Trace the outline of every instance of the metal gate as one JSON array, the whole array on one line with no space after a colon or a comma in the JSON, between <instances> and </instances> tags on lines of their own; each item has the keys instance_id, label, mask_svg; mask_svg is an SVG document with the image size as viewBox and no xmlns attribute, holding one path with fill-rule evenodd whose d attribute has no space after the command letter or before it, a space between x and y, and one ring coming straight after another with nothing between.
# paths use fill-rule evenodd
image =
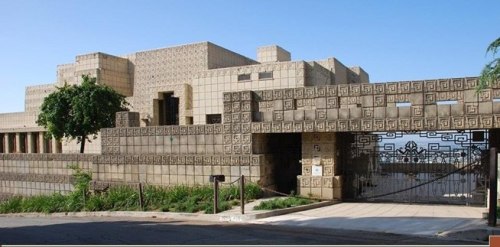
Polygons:
<instances>
[{"instance_id":1,"label":"metal gate","mask_svg":"<svg viewBox=\"0 0 500 247\"><path fill-rule=\"evenodd\" d=\"M429 203L476 205L485 205L488 164L487 165L488 133L485 129L480 131L387 132L359 133L354 133L348 161L344 169L345 185L351 187L351 198L357 200Z\"/></svg>"}]
</instances>

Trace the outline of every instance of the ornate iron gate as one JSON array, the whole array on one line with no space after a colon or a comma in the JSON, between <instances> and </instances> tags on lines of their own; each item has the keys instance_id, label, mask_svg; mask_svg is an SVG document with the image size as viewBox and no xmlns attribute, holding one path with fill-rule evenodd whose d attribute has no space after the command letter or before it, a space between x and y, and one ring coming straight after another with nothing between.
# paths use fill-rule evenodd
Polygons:
<instances>
[{"instance_id":1,"label":"ornate iron gate","mask_svg":"<svg viewBox=\"0 0 500 247\"><path fill-rule=\"evenodd\" d=\"M417 132L394 132L354 133L354 140L351 147L350 162L343 167L347 186L351 186L351 197L356 200L407 202L458 204L485 204L487 177L487 158L483 159L488 149L488 131L451 131Z\"/></svg>"}]
</instances>

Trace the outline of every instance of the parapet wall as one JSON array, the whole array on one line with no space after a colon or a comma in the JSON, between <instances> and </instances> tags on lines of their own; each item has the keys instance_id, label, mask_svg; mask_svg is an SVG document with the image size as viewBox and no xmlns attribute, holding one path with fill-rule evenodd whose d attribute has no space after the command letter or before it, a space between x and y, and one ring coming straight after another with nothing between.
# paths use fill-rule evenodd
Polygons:
<instances>
[{"instance_id":1,"label":"parapet wall","mask_svg":"<svg viewBox=\"0 0 500 247\"><path fill-rule=\"evenodd\" d=\"M476 92L477 78L451 78L446 79L404 82L365 84L348 84L324 86L224 93L224 129L228 123L233 130L242 128L252 116L251 133L315 132L388 131L450 130L473 129L488 129L500 127L500 83L495 84L479 93ZM243 109L248 107L248 113Z\"/></svg>"}]
</instances>

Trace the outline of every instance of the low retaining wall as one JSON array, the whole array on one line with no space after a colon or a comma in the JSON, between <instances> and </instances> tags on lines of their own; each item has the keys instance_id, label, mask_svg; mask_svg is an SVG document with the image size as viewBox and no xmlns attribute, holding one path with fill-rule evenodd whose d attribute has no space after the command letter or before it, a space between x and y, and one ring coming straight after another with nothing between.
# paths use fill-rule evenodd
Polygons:
<instances>
[{"instance_id":1,"label":"low retaining wall","mask_svg":"<svg viewBox=\"0 0 500 247\"><path fill-rule=\"evenodd\" d=\"M72 180L73 169L68 168L69 165L74 164L87 171L91 171L92 167L92 160L95 155L81 154L0 154L0 194L5 196L12 195L20 195L29 196L43 194L50 194L56 192L67 193L73 189Z\"/></svg>"}]
</instances>

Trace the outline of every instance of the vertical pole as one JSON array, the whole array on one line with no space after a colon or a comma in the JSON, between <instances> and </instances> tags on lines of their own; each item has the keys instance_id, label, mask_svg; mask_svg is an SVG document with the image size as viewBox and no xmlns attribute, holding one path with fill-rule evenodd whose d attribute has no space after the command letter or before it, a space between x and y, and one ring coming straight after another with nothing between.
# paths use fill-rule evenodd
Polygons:
<instances>
[{"instance_id":1,"label":"vertical pole","mask_svg":"<svg viewBox=\"0 0 500 247\"><path fill-rule=\"evenodd\" d=\"M240 196L241 210L241 214L244 214L245 204L245 194L244 196L245 190L244 188L245 184L245 179L244 175L241 175L240 182Z\"/></svg>"},{"instance_id":2,"label":"vertical pole","mask_svg":"<svg viewBox=\"0 0 500 247\"><path fill-rule=\"evenodd\" d=\"M489 186L490 190L489 191L489 199L490 197L489 204L488 225L491 226L496 226L496 221L497 213L496 215L497 203L497 165L498 167L497 160L497 151L496 147L492 147L491 149L490 147L490 155Z\"/></svg>"},{"instance_id":3,"label":"vertical pole","mask_svg":"<svg viewBox=\"0 0 500 247\"><path fill-rule=\"evenodd\" d=\"M144 203L143 198L142 183L139 183L139 201L141 210L144 210L144 205L143 205Z\"/></svg>"},{"instance_id":4,"label":"vertical pole","mask_svg":"<svg viewBox=\"0 0 500 247\"><path fill-rule=\"evenodd\" d=\"M217 177L214 177L214 214L217 214L218 212L218 182Z\"/></svg>"}]
</instances>

